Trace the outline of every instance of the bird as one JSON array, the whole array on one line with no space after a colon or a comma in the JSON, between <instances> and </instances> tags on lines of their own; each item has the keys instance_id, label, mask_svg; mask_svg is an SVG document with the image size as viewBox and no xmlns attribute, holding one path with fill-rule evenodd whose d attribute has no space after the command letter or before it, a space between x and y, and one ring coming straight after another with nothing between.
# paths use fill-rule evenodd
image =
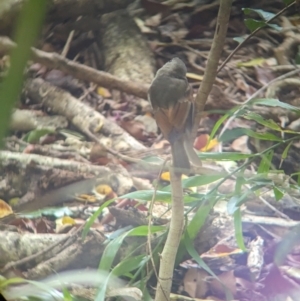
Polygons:
<instances>
[{"instance_id":1,"label":"bird","mask_svg":"<svg viewBox=\"0 0 300 301\"><path fill-rule=\"evenodd\" d=\"M174 171L185 173L190 171L191 166L190 162L197 167L201 166L201 162L193 147L192 138L192 131L195 113L195 105L193 100L192 89L188 82L186 75L187 70L183 61L179 58L175 57L160 68L157 72L152 82L148 91L148 99L150 102L153 110L153 114L157 124L166 140L170 142L172 153Z\"/></svg>"}]
</instances>

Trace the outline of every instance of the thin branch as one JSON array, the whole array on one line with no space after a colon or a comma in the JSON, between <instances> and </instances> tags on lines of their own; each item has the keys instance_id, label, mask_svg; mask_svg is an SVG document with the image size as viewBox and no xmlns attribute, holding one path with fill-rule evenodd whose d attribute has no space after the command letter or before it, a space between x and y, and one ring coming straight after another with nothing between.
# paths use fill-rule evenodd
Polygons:
<instances>
[{"instance_id":1,"label":"thin branch","mask_svg":"<svg viewBox=\"0 0 300 301\"><path fill-rule=\"evenodd\" d=\"M231 10L232 0L221 0L218 15L215 33L211 49L209 55L202 83L197 93L196 99L197 113L195 120L193 131L195 137L203 110L208 97L216 77L219 60L220 59L226 37L229 19Z\"/></svg>"}]
</instances>

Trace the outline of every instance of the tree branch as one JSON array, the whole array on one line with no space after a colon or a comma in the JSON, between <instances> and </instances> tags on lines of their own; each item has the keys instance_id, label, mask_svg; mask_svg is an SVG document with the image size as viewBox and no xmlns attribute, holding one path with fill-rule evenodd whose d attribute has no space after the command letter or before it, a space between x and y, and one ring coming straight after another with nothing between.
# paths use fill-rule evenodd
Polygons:
<instances>
[{"instance_id":1,"label":"tree branch","mask_svg":"<svg viewBox=\"0 0 300 301\"><path fill-rule=\"evenodd\" d=\"M199 89L195 100L196 102L197 112L194 125L193 132L195 138L197 131L198 127L204 107L216 77L219 60L220 59L226 37L231 8L232 0L221 0L218 15L215 34L209 55L204 75L203 80Z\"/></svg>"},{"instance_id":2,"label":"tree branch","mask_svg":"<svg viewBox=\"0 0 300 301\"><path fill-rule=\"evenodd\" d=\"M77 78L81 80L93 82L103 87L110 89L114 89L146 99L147 99L147 93L149 86L143 84L130 81L123 80L106 72L95 70L95 69L82 64L77 63L73 61L67 59L56 53L49 53L33 48L32 49L32 59L36 62L40 63L50 68L58 69ZM0 54L4 54L7 53L15 47L18 46L7 37L0 37Z\"/></svg>"}]
</instances>

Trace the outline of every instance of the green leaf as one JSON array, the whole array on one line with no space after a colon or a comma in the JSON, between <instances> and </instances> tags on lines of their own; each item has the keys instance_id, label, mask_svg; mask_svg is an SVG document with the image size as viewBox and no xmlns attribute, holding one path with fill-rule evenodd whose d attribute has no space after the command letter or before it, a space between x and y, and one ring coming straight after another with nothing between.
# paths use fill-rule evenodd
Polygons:
<instances>
[{"instance_id":1,"label":"green leaf","mask_svg":"<svg viewBox=\"0 0 300 301\"><path fill-rule=\"evenodd\" d=\"M247 28L252 32L259 28L261 28L266 27L264 26L270 27L275 30L279 31L283 28L275 24L266 23L265 21L258 21L254 19L245 19L244 22Z\"/></svg>"},{"instance_id":2,"label":"green leaf","mask_svg":"<svg viewBox=\"0 0 300 301\"><path fill-rule=\"evenodd\" d=\"M197 194L192 194L188 195L185 195L183 199L185 204L188 205L190 203L197 201L199 201L199 195ZM202 199L202 194L201 197Z\"/></svg>"},{"instance_id":3,"label":"green leaf","mask_svg":"<svg viewBox=\"0 0 300 301\"><path fill-rule=\"evenodd\" d=\"M274 150L270 150L269 152L262 156L262 159L258 168L257 173L259 174L264 173L268 173L270 169L271 164L274 152Z\"/></svg>"},{"instance_id":4,"label":"green leaf","mask_svg":"<svg viewBox=\"0 0 300 301\"><path fill-rule=\"evenodd\" d=\"M110 278L110 274L111 275L110 273L108 276L102 284L96 295L95 299L93 300L98 301L105 301L105 297L107 288Z\"/></svg>"},{"instance_id":5,"label":"green leaf","mask_svg":"<svg viewBox=\"0 0 300 301\"><path fill-rule=\"evenodd\" d=\"M263 19L265 20L263 21L268 21L274 17L276 15L270 12L265 11L261 9L244 8L242 9L246 15L248 15L252 13L252 12L256 13Z\"/></svg>"},{"instance_id":6,"label":"green leaf","mask_svg":"<svg viewBox=\"0 0 300 301\"><path fill-rule=\"evenodd\" d=\"M193 244L193 240L189 237L188 233L186 232L184 236L184 244L186 249L191 257L197 262L200 267L206 271L212 276L216 279L219 280L217 276L215 274L210 268L203 260L199 255L195 249Z\"/></svg>"},{"instance_id":7,"label":"green leaf","mask_svg":"<svg viewBox=\"0 0 300 301\"><path fill-rule=\"evenodd\" d=\"M266 22L262 21L258 21L254 19L245 19L244 22L247 28L252 32L259 28L265 27L267 25Z\"/></svg>"},{"instance_id":8,"label":"green leaf","mask_svg":"<svg viewBox=\"0 0 300 301\"><path fill-rule=\"evenodd\" d=\"M99 270L105 271L109 271L110 270L116 255L123 242L123 241L130 231L127 231L127 232L123 234L109 242L103 252L99 266Z\"/></svg>"},{"instance_id":9,"label":"green leaf","mask_svg":"<svg viewBox=\"0 0 300 301\"><path fill-rule=\"evenodd\" d=\"M250 190L247 190L247 191L240 195L237 195L237 194L230 198L230 199L227 204L227 208L228 214L232 215L236 213L235 212L239 210L241 205L244 203L245 203L246 199L250 192Z\"/></svg>"},{"instance_id":10,"label":"green leaf","mask_svg":"<svg viewBox=\"0 0 300 301\"><path fill-rule=\"evenodd\" d=\"M63 301L72 301L74 300L71 293L70 292L65 286L62 291L63 295Z\"/></svg>"},{"instance_id":11,"label":"green leaf","mask_svg":"<svg viewBox=\"0 0 300 301\"><path fill-rule=\"evenodd\" d=\"M256 185L252 187L251 187L250 191L251 191L257 196L261 195L261 189L263 189L267 187L264 185Z\"/></svg>"},{"instance_id":12,"label":"green leaf","mask_svg":"<svg viewBox=\"0 0 300 301\"><path fill-rule=\"evenodd\" d=\"M191 239L194 239L205 222L206 219L209 213L218 200L218 199L215 194L210 193L207 197L206 195L207 199L201 203L192 219L188 224L188 225L185 230L185 231ZM185 253L185 250L184 241L182 237L177 253L175 266L181 262L181 261Z\"/></svg>"},{"instance_id":13,"label":"green leaf","mask_svg":"<svg viewBox=\"0 0 300 301\"><path fill-rule=\"evenodd\" d=\"M217 201L217 197L215 195L211 194L210 194L206 200L200 205L192 219L186 228L186 230L191 238L192 239L194 239L205 222L206 219L209 213Z\"/></svg>"},{"instance_id":14,"label":"green leaf","mask_svg":"<svg viewBox=\"0 0 300 301\"><path fill-rule=\"evenodd\" d=\"M102 204L96 212L90 217L86 223L82 232L82 239L86 239L85 238L88 233L90 228L98 217L102 212L104 208L105 208L113 202L115 201L115 199L111 199Z\"/></svg>"},{"instance_id":15,"label":"green leaf","mask_svg":"<svg viewBox=\"0 0 300 301\"><path fill-rule=\"evenodd\" d=\"M7 132L12 110L19 97L22 88L24 72L24 69L29 58L31 49L30 48L35 42L40 30L46 11L47 1L33 0L25 2L14 27L16 30L13 40L17 43L18 47L14 48L11 53L10 68L6 77L0 85L0 97L1 101L0 120L0 143L2 143L2 139Z\"/></svg>"},{"instance_id":16,"label":"green leaf","mask_svg":"<svg viewBox=\"0 0 300 301\"><path fill-rule=\"evenodd\" d=\"M234 219L235 235L237 243L238 246L241 250L246 251L246 248L244 244L243 233L242 229L242 225L241 212L240 209L236 210L233 216L234 216Z\"/></svg>"},{"instance_id":17,"label":"green leaf","mask_svg":"<svg viewBox=\"0 0 300 301\"><path fill-rule=\"evenodd\" d=\"M146 236L148 235L149 227L146 225L142 225L144 226L135 227L137 228L132 229L128 235L129 236ZM164 226L151 226L150 228L150 232L153 233L160 232L166 230L166 227Z\"/></svg>"},{"instance_id":18,"label":"green leaf","mask_svg":"<svg viewBox=\"0 0 300 301\"><path fill-rule=\"evenodd\" d=\"M215 175L204 175L192 176L182 181L183 187L183 188L196 187L197 187L209 184L218 180L224 178L224 174L219 174Z\"/></svg>"},{"instance_id":19,"label":"green leaf","mask_svg":"<svg viewBox=\"0 0 300 301\"><path fill-rule=\"evenodd\" d=\"M135 270L139 268L141 266L145 265L149 258L143 254L137 256L126 259L117 264L113 269L111 273L116 276L123 276L130 272Z\"/></svg>"},{"instance_id":20,"label":"green leaf","mask_svg":"<svg viewBox=\"0 0 300 301\"><path fill-rule=\"evenodd\" d=\"M273 186L273 190L275 197L276 201L277 201L281 200L284 195L284 191L276 186Z\"/></svg>"},{"instance_id":21,"label":"green leaf","mask_svg":"<svg viewBox=\"0 0 300 301\"><path fill-rule=\"evenodd\" d=\"M296 0L283 0L284 4L287 6L295 1Z\"/></svg>"},{"instance_id":22,"label":"green leaf","mask_svg":"<svg viewBox=\"0 0 300 301\"><path fill-rule=\"evenodd\" d=\"M171 185L167 185L169 186L166 186L159 191L160 192L159 197L156 197L156 200L158 200L161 202L163 202L170 203L172 199L171 189ZM194 196L191 194L187 194L189 195L184 195L183 199L184 203L186 203L187 204L198 200L198 195ZM149 196L146 200L146 201L150 201L152 200L152 196L150 200ZM165 195L160 193L165 193L163 192L167 193ZM153 194L153 192L151 189L150 192L151 190Z\"/></svg>"},{"instance_id":23,"label":"green leaf","mask_svg":"<svg viewBox=\"0 0 300 301\"><path fill-rule=\"evenodd\" d=\"M256 138L262 140L275 141L282 142L283 140L284 139L280 138L273 134L268 132L263 133L259 133L251 130L249 129L244 129L245 134L251 137Z\"/></svg>"},{"instance_id":24,"label":"green leaf","mask_svg":"<svg viewBox=\"0 0 300 301\"><path fill-rule=\"evenodd\" d=\"M262 99L254 99L250 101L249 101L248 105L261 105L273 107L280 107L289 110L293 111L300 115L300 108L291 105L284 102L282 102L277 99L272 99L264 98Z\"/></svg>"},{"instance_id":25,"label":"green leaf","mask_svg":"<svg viewBox=\"0 0 300 301\"><path fill-rule=\"evenodd\" d=\"M116 255L125 238L131 236L147 236L148 232L148 227L146 226L139 226L123 233L108 243L102 255L101 260L99 265L99 269L103 271L109 271ZM161 231L165 229L165 227L163 226L151 226L150 229L151 233L153 233Z\"/></svg>"},{"instance_id":26,"label":"green leaf","mask_svg":"<svg viewBox=\"0 0 300 301\"><path fill-rule=\"evenodd\" d=\"M35 144L33 143L38 143L40 138L46 135L55 133L55 131L50 129L37 129L29 132L24 136L23 140L30 143Z\"/></svg>"},{"instance_id":27,"label":"green leaf","mask_svg":"<svg viewBox=\"0 0 300 301\"><path fill-rule=\"evenodd\" d=\"M0 279L0 292L1 292L6 288L11 285L22 284L25 282L27 282L26 279L15 277L7 279L1 276Z\"/></svg>"},{"instance_id":28,"label":"green leaf","mask_svg":"<svg viewBox=\"0 0 300 301\"><path fill-rule=\"evenodd\" d=\"M219 128L223 123L229 116L230 115L226 114L222 116L215 124L211 132L210 137L210 141L213 138Z\"/></svg>"},{"instance_id":29,"label":"green leaf","mask_svg":"<svg viewBox=\"0 0 300 301\"><path fill-rule=\"evenodd\" d=\"M291 146L294 142L295 141L291 141L286 147L283 152L282 154L282 158L283 160L287 158L288 152Z\"/></svg>"},{"instance_id":30,"label":"green leaf","mask_svg":"<svg viewBox=\"0 0 300 301\"><path fill-rule=\"evenodd\" d=\"M47 207L36 211L25 213L18 214L19 217L32 219L33 218L37 218L43 216L47 216L51 217L60 218L64 216L71 216L73 215L73 211L68 207Z\"/></svg>"},{"instance_id":31,"label":"green leaf","mask_svg":"<svg viewBox=\"0 0 300 301\"><path fill-rule=\"evenodd\" d=\"M140 191L136 191L123 195L122 198L130 198L143 201L151 201L153 197L154 190L138 190ZM170 202L171 200L171 193L167 191L156 191L156 198L154 199L161 201Z\"/></svg>"},{"instance_id":32,"label":"green leaf","mask_svg":"<svg viewBox=\"0 0 300 301\"><path fill-rule=\"evenodd\" d=\"M274 261L277 266L279 266L283 264L285 260L287 255L290 254L293 248L300 243L300 225L297 225L286 234L285 237L281 238L280 242L277 246L274 257Z\"/></svg>"},{"instance_id":33,"label":"green leaf","mask_svg":"<svg viewBox=\"0 0 300 301\"><path fill-rule=\"evenodd\" d=\"M244 154L232 152L215 153L213 152L207 153L203 153L203 152L199 154L199 158L204 160L206 159L210 159L220 161L236 161L250 158L255 156L256 155L248 154Z\"/></svg>"},{"instance_id":34,"label":"green leaf","mask_svg":"<svg viewBox=\"0 0 300 301\"><path fill-rule=\"evenodd\" d=\"M262 174L257 174L252 177L248 178L245 182L245 184L249 184L254 185L252 184L266 186L271 184L273 183L271 179L268 178L268 174L266 173L260 173Z\"/></svg>"},{"instance_id":35,"label":"green leaf","mask_svg":"<svg viewBox=\"0 0 300 301\"><path fill-rule=\"evenodd\" d=\"M224 142L231 141L246 134L244 128L234 128L236 129L226 130L225 130L223 134L219 138L218 140L221 142Z\"/></svg>"},{"instance_id":36,"label":"green leaf","mask_svg":"<svg viewBox=\"0 0 300 301\"><path fill-rule=\"evenodd\" d=\"M143 301L153 301L153 299L149 292L149 290L147 288L146 283L143 287L143 289L141 289L143 293ZM151 289L150 287L149 289Z\"/></svg>"},{"instance_id":37,"label":"green leaf","mask_svg":"<svg viewBox=\"0 0 300 301\"><path fill-rule=\"evenodd\" d=\"M260 115L256 113L252 112L248 112L243 116L245 119L252 120L256 121L256 122L269 128L278 131L282 131L281 127L273 120L271 119L267 120Z\"/></svg>"}]
</instances>

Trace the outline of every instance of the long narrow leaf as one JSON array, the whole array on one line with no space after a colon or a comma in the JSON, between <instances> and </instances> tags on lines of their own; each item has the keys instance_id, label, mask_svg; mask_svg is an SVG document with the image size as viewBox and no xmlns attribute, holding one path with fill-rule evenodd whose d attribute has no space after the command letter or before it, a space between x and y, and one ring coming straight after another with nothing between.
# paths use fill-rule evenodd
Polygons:
<instances>
[{"instance_id":1,"label":"long narrow leaf","mask_svg":"<svg viewBox=\"0 0 300 301\"><path fill-rule=\"evenodd\" d=\"M241 250L246 251L246 247L245 246L243 236L242 225L241 212L239 208L234 214L234 219L235 235L237 243L238 246Z\"/></svg>"},{"instance_id":2,"label":"long narrow leaf","mask_svg":"<svg viewBox=\"0 0 300 301\"><path fill-rule=\"evenodd\" d=\"M189 223L186 230L188 233L190 238L193 239L196 237L199 231L205 222L206 219L209 213L217 201L217 198L213 195L212 195L200 206L199 207L196 213L193 217L191 221Z\"/></svg>"},{"instance_id":3,"label":"long narrow leaf","mask_svg":"<svg viewBox=\"0 0 300 301\"><path fill-rule=\"evenodd\" d=\"M213 139L213 138L215 135L217 131L222 124L229 116L229 114L226 114L220 118L215 124L212 130L211 129L210 140Z\"/></svg>"},{"instance_id":4,"label":"long narrow leaf","mask_svg":"<svg viewBox=\"0 0 300 301\"><path fill-rule=\"evenodd\" d=\"M282 131L281 127L273 120L271 119L267 120L260 115L256 113L252 112L249 112L243 115L244 118L249 120L253 120L260 124L265 126L271 129L278 131Z\"/></svg>"},{"instance_id":5,"label":"long narrow leaf","mask_svg":"<svg viewBox=\"0 0 300 301\"><path fill-rule=\"evenodd\" d=\"M246 159L253 157L254 157L254 155L231 152L215 153L211 152L209 153L200 153L199 155L200 159L209 159L221 161L234 161Z\"/></svg>"},{"instance_id":6,"label":"long narrow leaf","mask_svg":"<svg viewBox=\"0 0 300 301\"><path fill-rule=\"evenodd\" d=\"M209 184L214 182L220 179L224 178L224 174L219 174L215 175L207 175L193 176L183 180L182 183L184 188L194 187L198 186L197 187Z\"/></svg>"},{"instance_id":7,"label":"long narrow leaf","mask_svg":"<svg viewBox=\"0 0 300 301\"><path fill-rule=\"evenodd\" d=\"M97 211L91 216L85 225L83 230L82 233L82 239L86 239L85 238L88 233L90 228L98 217L102 212L104 208L105 208L113 202L114 202L115 199L112 199L105 202L105 203L101 205Z\"/></svg>"},{"instance_id":8,"label":"long narrow leaf","mask_svg":"<svg viewBox=\"0 0 300 301\"><path fill-rule=\"evenodd\" d=\"M148 260L147 256L144 255L144 254L133 257L131 257L122 261L113 268L112 273L113 275L118 276L123 276L132 271L139 268L140 266L145 264Z\"/></svg>"},{"instance_id":9,"label":"long narrow leaf","mask_svg":"<svg viewBox=\"0 0 300 301\"><path fill-rule=\"evenodd\" d=\"M272 150L263 156L262 155L262 159L258 167L257 173L259 174L263 173L267 174L268 173L270 169L273 156L274 152L274 150Z\"/></svg>"},{"instance_id":10,"label":"long narrow leaf","mask_svg":"<svg viewBox=\"0 0 300 301\"><path fill-rule=\"evenodd\" d=\"M138 190L140 191L136 191L123 195L122 198L128 198L137 199L143 201L150 201L152 200L154 191L152 190ZM166 191L163 191L159 190L161 191L156 191L156 200L170 202L171 200L171 193Z\"/></svg>"},{"instance_id":11,"label":"long narrow leaf","mask_svg":"<svg viewBox=\"0 0 300 301\"><path fill-rule=\"evenodd\" d=\"M289 104L284 102L282 102L277 99L270 99L264 98L266 99L254 99L249 102L249 106L250 104L255 105L262 105L266 106L277 107L277 106L288 110L294 111L298 114L300 114L300 108Z\"/></svg>"}]
</instances>

